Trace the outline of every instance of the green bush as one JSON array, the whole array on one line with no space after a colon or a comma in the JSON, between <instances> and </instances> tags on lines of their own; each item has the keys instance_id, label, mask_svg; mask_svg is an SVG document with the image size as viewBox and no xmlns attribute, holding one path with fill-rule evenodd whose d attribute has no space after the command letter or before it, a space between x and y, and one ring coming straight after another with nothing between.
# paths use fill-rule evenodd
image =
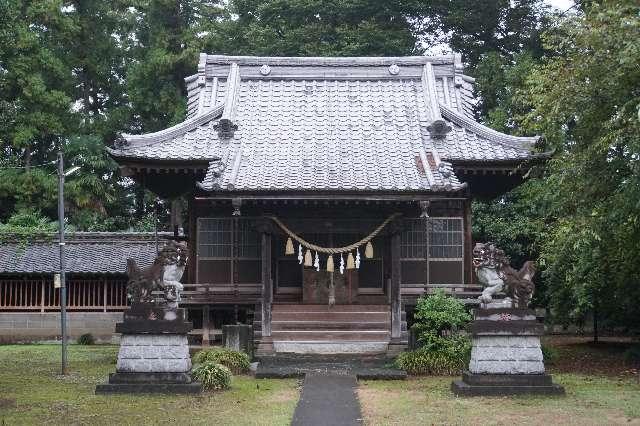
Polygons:
<instances>
[{"instance_id":1,"label":"green bush","mask_svg":"<svg viewBox=\"0 0 640 426\"><path fill-rule=\"evenodd\" d=\"M449 296L442 290L438 290L434 294L424 297L419 297L414 313L414 320L413 329L416 333L419 341L423 344L428 344L434 336L442 336L446 334L454 334L471 321L471 316L467 311L463 303L454 297Z\"/></svg>"},{"instance_id":2,"label":"green bush","mask_svg":"<svg viewBox=\"0 0 640 426\"><path fill-rule=\"evenodd\" d=\"M545 365L553 365L557 359L558 355L557 350L549 346L543 345L542 344L541 348Z\"/></svg>"},{"instance_id":3,"label":"green bush","mask_svg":"<svg viewBox=\"0 0 640 426\"><path fill-rule=\"evenodd\" d=\"M90 333L88 333L81 335L77 340L77 344L82 345L91 345L95 344L95 340L94 336Z\"/></svg>"},{"instance_id":4,"label":"green bush","mask_svg":"<svg viewBox=\"0 0 640 426\"><path fill-rule=\"evenodd\" d=\"M442 337L432 340L430 344L412 352L406 352L399 355L395 362L396 366L404 370L409 374L416 375L422 375L426 374L437 375L451 375L458 374L467 368L470 359L471 349L471 341L466 335L457 334L446 338Z\"/></svg>"},{"instance_id":5,"label":"green bush","mask_svg":"<svg viewBox=\"0 0 640 426\"><path fill-rule=\"evenodd\" d=\"M640 344L636 344L627 349L623 354L625 362L630 365L640 365Z\"/></svg>"},{"instance_id":6,"label":"green bush","mask_svg":"<svg viewBox=\"0 0 640 426\"><path fill-rule=\"evenodd\" d=\"M249 357L246 353L233 350L226 348L213 348L211 349L202 350L195 354L194 359L194 363L198 364L208 362L214 362L225 366L231 370L235 374L241 374L247 372L250 366L250 361Z\"/></svg>"},{"instance_id":7,"label":"green bush","mask_svg":"<svg viewBox=\"0 0 640 426\"><path fill-rule=\"evenodd\" d=\"M415 351L401 354L395 361L396 366L403 369L410 374L456 374L465 369L469 362L471 350L471 342L468 336L459 332L471 319L471 315L467 312L463 303L440 290L434 294L426 297L422 297L418 300L414 314L414 323L412 327L422 347Z\"/></svg>"},{"instance_id":8,"label":"green bush","mask_svg":"<svg viewBox=\"0 0 640 426\"><path fill-rule=\"evenodd\" d=\"M192 376L198 381L202 383L204 389L211 390L223 390L230 387L232 375L230 369L222 365L209 360L196 366L192 372Z\"/></svg>"}]
</instances>

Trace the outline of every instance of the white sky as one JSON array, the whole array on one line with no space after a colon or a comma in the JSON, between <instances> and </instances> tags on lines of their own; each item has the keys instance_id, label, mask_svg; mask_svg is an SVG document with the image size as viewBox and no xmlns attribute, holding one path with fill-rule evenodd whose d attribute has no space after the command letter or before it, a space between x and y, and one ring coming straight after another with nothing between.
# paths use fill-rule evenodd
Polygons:
<instances>
[{"instance_id":1,"label":"white sky","mask_svg":"<svg viewBox=\"0 0 640 426\"><path fill-rule=\"evenodd\" d=\"M544 0L545 3L555 7L560 10L563 11L567 10L569 8L574 5L574 1L572 0Z\"/></svg>"}]
</instances>

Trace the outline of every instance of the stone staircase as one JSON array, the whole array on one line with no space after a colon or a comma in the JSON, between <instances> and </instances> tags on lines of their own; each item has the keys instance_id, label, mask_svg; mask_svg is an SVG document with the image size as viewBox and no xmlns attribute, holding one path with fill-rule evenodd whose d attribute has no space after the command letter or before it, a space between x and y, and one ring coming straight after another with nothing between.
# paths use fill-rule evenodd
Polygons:
<instances>
[{"instance_id":1,"label":"stone staircase","mask_svg":"<svg viewBox=\"0 0 640 426\"><path fill-rule=\"evenodd\" d=\"M271 337L274 353L320 354L346 354L350 353L365 354L377 354L386 353L391 339L391 313L388 305L312 305L295 304L297 305L274 304L272 308L272 330Z\"/></svg>"}]
</instances>

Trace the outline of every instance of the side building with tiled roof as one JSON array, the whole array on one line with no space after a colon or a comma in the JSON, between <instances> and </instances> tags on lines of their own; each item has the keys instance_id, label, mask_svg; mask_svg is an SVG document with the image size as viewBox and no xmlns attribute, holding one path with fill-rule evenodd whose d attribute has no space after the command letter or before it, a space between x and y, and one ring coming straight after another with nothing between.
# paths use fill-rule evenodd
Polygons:
<instances>
[{"instance_id":1,"label":"side building with tiled roof","mask_svg":"<svg viewBox=\"0 0 640 426\"><path fill-rule=\"evenodd\" d=\"M123 136L109 151L124 173L164 198L186 197L190 206L187 232L191 253L185 284L193 290L184 302L201 320L197 321L206 342L209 329L220 325L216 312L224 308L233 310L236 320L252 322L261 352L393 351L407 344L406 319L417 297L442 288L472 303L479 289L472 276L470 199L495 196L517 185L530 165L545 155L535 153L536 137L514 137L493 130L474 120L473 78L465 75L460 56L323 58L251 57L201 54L197 73L186 78L188 111L186 121L155 133ZM308 313L318 321L304 322L303 313ZM378 314L380 321L367 322ZM347 261L347 269L337 267Z\"/></svg>"},{"instance_id":2,"label":"side building with tiled roof","mask_svg":"<svg viewBox=\"0 0 640 426\"><path fill-rule=\"evenodd\" d=\"M115 323L122 320L122 311L128 307L126 292L127 278L126 274L127 260L132 258L140 268L149 266L155 258L157 251L172 234L160 232L157 237L152 233L104 232L74 232L67 234L65 250L67 280L68 316L69 333L73 339L88 332L102 341L111 341ZM0 342L26 342L46 340L60 339L60 294L54 283L54 277L60 270L58 235L51 234L30 237L6 235L0 236Z\"/></svg>"}]
</instances>

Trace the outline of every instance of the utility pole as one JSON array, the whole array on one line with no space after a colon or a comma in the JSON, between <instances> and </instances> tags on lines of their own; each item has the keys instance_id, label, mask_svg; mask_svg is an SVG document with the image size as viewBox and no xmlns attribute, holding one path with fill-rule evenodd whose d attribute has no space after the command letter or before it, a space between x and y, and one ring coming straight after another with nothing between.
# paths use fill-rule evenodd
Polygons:
<instances>
[{"instance_id":1,"label":"utility pole","mask_svg":"<svg viewBox=\"0 0 640 426\"><path fill-rule=\"evenodd\" d=\"M67 375L67 336L66 313L67 297L65 273L66 266L65 263L65 230L64 207L64 181L65 179L62 149L58 153L58 209L59 231L59 247L60 269L60 297L61 319L62 353L61 357L62 361L62 374Z\"/></svg>"}]
</instances>

